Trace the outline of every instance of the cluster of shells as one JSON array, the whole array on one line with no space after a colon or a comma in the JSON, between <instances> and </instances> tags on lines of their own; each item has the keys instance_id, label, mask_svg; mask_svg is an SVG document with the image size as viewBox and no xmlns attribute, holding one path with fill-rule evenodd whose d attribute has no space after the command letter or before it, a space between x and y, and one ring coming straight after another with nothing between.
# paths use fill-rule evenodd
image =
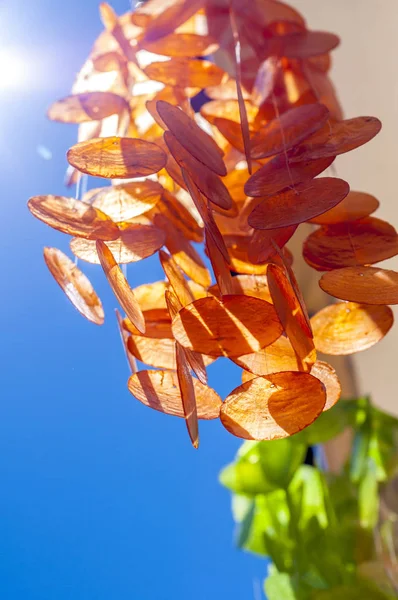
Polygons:
<instances>
[{"instance_id":1,"label":"cluster of shells","mask_svg":"<svg viewBox=\"0 0 398 600\"><path fill-rule=\"evenodd\" d=\"M35 196L27 203L33 215L50 226L73 237L70 246L75 262L56 248L44 249L44 258L52 275L78 310L93 323L102 324L105 317L100 300L76 261L100 264L126 317L117 314L121 336L132 372L127 385L137 400L154 409L184 418L194 447L199 443L198 420L219 418L228 431L241 438L263 440L285 437L304 429L339 400L340 386L336 372L328 363L317 360L317 351L331 355L347 355L371 347L387 333L394 321L389 305L398 303L398 273L370 266L398 254L398 236L393 226L371 215L380 204L372 195L350 190L348 183L336 177L317 177L330 168L336 157L368 142L380 131L381 123L371 116L344 120L329 77L330 53L340 42L334 34L308 30L301 14L277 0L150 0L119 18L107 3L99 6L104 28L74 84L71 95L54 103L48 111L51 120L78 124L78 142L68 152L67 186L77 185L86 175L109 179L109 185L69 197ZM315 224L303 247L304 260L320 275L320 287L336 299L310 319L292 268L294 258L285 246L302 222ZM206 366L224 356L241 367L243 383L223 400L207 384ZM157 252L166 278L131 289L123 265L141 261ZM137 372L136 359L147 367Z\"/></svg>"}]
</instances>

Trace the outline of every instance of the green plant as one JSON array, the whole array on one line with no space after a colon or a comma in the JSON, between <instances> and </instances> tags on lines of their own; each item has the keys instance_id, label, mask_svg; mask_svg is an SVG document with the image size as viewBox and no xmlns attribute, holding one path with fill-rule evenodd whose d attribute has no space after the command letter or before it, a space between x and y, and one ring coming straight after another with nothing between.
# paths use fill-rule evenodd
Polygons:
<instances>
[{"instance_id":1,"label":"green plant","mask_svg":"<svg viewBox=\"0 0 398 600\"><path fill-rule=\"evenodd\" d=\"M286 439L262 442L245 442L238 451L235 461L223 469L220 476L221 483L232 492L232 511L237 524L236 543L240 548L268 558L272 561L265 583L265 592L269 600L326 600L337 598L341 600L385 600L397 597L394 580L394 563L387 551L391 546L391 531L395 515L384 506L383 517L379 517L382 490L395 476L398 464L398 420L374 407L367 397L354 400L341 402L320 417L313 425L298 434ZM334 474L321 467L320 446L350 426L354 432L352 451L340 473ZM309 447L316 446L314 466L303 464Z\"/></svg>"}]
</instances>

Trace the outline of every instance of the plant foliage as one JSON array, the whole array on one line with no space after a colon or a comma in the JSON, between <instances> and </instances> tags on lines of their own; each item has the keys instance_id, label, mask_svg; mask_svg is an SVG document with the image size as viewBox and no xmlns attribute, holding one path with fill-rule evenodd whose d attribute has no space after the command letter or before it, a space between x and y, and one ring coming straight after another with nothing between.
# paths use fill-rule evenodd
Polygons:
<instances>
[{"instance_id":1,"label":"plant foliage","mask_svg":"<svg viewBox=\"0 0 398 600\"><path fill-rule=\"evenodd\" d=\"M327 600L333 598L344 600L385 600L395 598L396 592L388 576L398 565L394 565L383 544L383 528L386 533L397 516L391 514L381 522L379 515L380 494L383 486L395 477L398 467L398 420L373 407L368 398L340 402L305 430L294 436L277 441L245 442L241 447L234 462L223 469L220 475L220 482L232 492L232 510L236 525L236 543L239 548L269 558L272 562L264 586L268 600ZM329 473L318 466L303 464L309 446L326 442L344 431L348 426L354 429L352 452L340 474ZM382 539L375 544L378 534Z\"/></svg>"}]
</instances>

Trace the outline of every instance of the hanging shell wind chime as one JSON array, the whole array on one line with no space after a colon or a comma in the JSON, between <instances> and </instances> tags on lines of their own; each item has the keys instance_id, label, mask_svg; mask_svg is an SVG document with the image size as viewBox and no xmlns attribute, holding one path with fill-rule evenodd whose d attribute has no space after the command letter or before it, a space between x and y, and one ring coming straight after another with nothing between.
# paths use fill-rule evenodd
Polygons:
<instances>
[{"instance_id":1,"label":"hanging shell wind chime","mask_svg":"<svg viewBox=\"0 0 398 600\"><path fill-rule=\"evenodd\" d=\"M324 175L337 156L369 142L382 128L379 119L365 116L344 120L329 75L331 51L340 43L337 35L309 30L302 15L278 0L151 0L119 17L106 2L99 6L104 28L73 85L71 95L52 104L47 116L54 121L78 124L78 143L68 151L67 186L77 185L83 174L109 179L106 186L85 192L80 199L50 195L31 197L28 206L33 215L50 226L71 236L70 249L78 261L100 264L125 317L117 311L117 321L131 370L128 387L135 399L156 410L185 419L193 446L199 444L198 419L219 419L229 432L244 439L267 440L289 436L305 428L340 399L340 383L333 367L317 359L317 351L331 355L346 355L367 349L381 340L394 323L390 304L398 304L398 274L372 265L398 254L398 234L390 224L372 215L380 203L371 195L351 189L343 179ZM44 248L46 266L79 312L96 325L104 322L104 309L89 280L73 261L56 248ZM294 257L285 246L302 222L315 224L303 247L304 260L320 274L320 287L337 299L310 319L292 267ZM242 368L242 384L223 400L207 384L206 366L224 356ZM157 253L166 279L132 289L121 266L137 262ZM199 94L202 99L199 113L193 110ZM136 358L148 367L137 373ZM192 243L202 244L204 253L197 252Z\"/></svg>"}]
</instances>

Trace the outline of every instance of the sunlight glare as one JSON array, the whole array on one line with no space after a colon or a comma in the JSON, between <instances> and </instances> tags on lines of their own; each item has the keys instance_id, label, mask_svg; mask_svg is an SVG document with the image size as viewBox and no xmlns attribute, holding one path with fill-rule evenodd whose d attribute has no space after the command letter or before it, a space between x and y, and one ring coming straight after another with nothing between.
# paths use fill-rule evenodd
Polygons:
<instances>
[{"instance_id":1,"label":"sunlight glare","mask_svg":"<svg viewBox=\"0 0 398 600\"><path fill-rule=\"evenodd\" d=\"M2 48L0 51L0 90L21 88L25 83L27 74L26 71L26 65L22 58L16 54L15 50L11 48Z\"/></svg>"}]
</instances>

